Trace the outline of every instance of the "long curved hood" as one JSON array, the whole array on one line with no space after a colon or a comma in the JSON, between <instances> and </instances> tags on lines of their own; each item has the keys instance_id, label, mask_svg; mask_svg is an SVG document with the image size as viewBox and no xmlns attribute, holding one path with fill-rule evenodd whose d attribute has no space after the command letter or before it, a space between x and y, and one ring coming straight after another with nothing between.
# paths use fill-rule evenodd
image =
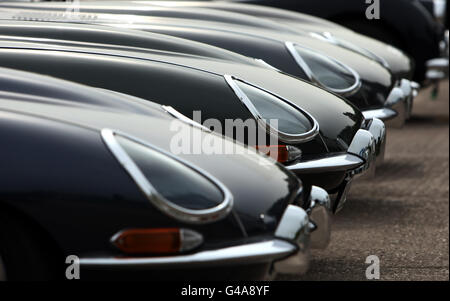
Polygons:
<instances>
[{"instance_id":1,"label":"long curved hood","mask_svg":"<svg viewBox=\"0 0 450 301\"><path fill-rule=\"evenodd\" d=\"M226 23L244 26L265 28L271 30L276 28L288 30L285 26L269 20L261 20L252 17L242 18L242 15L230 12L223 11L221 12L209 9L201 8L179 8L175 9L164 7L154 6L150 3L143 5L138 5L135 3L116 1L109 2L105 1L83 2L79 2L78 13L92 13L117 14L131 16L151 16L155 18L177 18ZM42 2L37 3L1 3L0 7L7 9L28 9L37 11L41 10L54 11L65 11L68 7L70 10L73 6L69 3L59 2L61 3L54 2L50 3ZM59 16L63 18L68 16Z\"/></svg>"},{"instance_id":2,"label":"long curved hood","mask_svg":"<svg viewBox=\"0 0 450 301\"><path fill-rule=\"evenodd\" d=\"M148 49L182 53L193 55L204 56L210 58L234 61L246 64L257 64L253 59L216 47L210 45L166 35L145 32L97 25L28 21L14 21L0 20L0 35L3 37L19 37L24 38L28 37L40 40L45 42L45 39L58 39L68 41L77 41L89 43L97 43L114 45L127 47L137 51Z\"/></svg>"},{"instance_id":3,"label":"long curved hood","mask_svg":"<svg viewBox=\"0 0 450 301\"><path fill-rule=\"evenodd\" d=\"M26 42L22 43L4 41L2 44L4 57L0 59L2 64L9 67L24 68L31 68L28 63L19 58L14 62L9 62L8 57L14 56L14 49L28 49L25 54L31 60L38 60L38 49L46 50L46 56L50 59L66 61L71 58L80 60L80 64L87 64L87 61L98 59L100 64L106 59L111 67L117 64L123 68L128 65L129 70L137 70L134 66L138 64L151 72L153 63L159 66L172 66L189 73L194 80L196 73L200 82L204 76L211 76L223 85L222 89L233 99L237 99L225 82L224 75L231 75L271 92L295 104L312 115L318 122L320 126L320 132L330 151L346 151L336 141L340 139L348 145L352 140L354 135L362 124L363 117L360 111L343 99L301 80L274 70L257 66L253 66L218 60L210 60L200 57L177 54L178 55L159 53L145 54L141 52L129 52L105 49L44 44ZM38 71L40 63L35 61L34 71ZM60 74L65 71L54 71ZM80 76L87 78L82 72ZM95 65L89 67L95 70ZM155 76L159 73L155 70ZM232 119L237 118L230 115ZM43 53L39 54L44 58ZM212 119L218 116L211 116ZM43 67L42 72L46 72Z\"/></svg>"},{"instance_id":4,"label":"long curved hood","mask_svg":"<svg viewBox=\"0 0 450 301\"><path fill-rule=\"evenodd\" d=\"M277 8L239 2L195 1L153 1L149 2L141 1L133 1L133 5L172 7L206 8L232 12L258 17L262 17L288 26L304 34L317 33L329 33L338 38L362 48L381 58L387 62L390 70L399 78L410 78L413 73L414 66L413 62L408 55L394 47L372 38L357 33L343 26L315 16L305 14Z\"/></svg>"},{"instance_id":5,"label":"long curved hood","mask_svg":"<svg viewBox=\"0 0 450 301\"><path fill-rule=\"evenodd\" d=\"M100 145L100 131L105 128L117 130L145 141L166 152L173 153L172 140L177 133L184 132L191 133L201 139L207 139L211 143L230 144L238 150L242 147L220 137L200 130L180 122L176 124L179 131L173 131L175 119L171 117L157 105L147 101L92 88L48 77L24 73L1 68L0 81L2 88L0 92L0 113L8 112L14 115L21 114L26 119L35 118L60 123L59 130L48 125L48 132L58 132L69 125L78 127L96 133ZM226 186L234 197L234 211L246 229L237 238L247 235L260 235L266 233L273 233L286 207L300 196L301 185L297 178L277 163L263 157L250 150L243 150L238 154L215 154L214 156L205 154L183 153L175 155L207 172ZM230 214L227 220L221 225L236 228L235 234L243 230L233 220L236 216ZM103 162L102 156L109 157L105 147L105 154L92 153L94 161ZM121 195L120 188L111 190ZM77 143L74 135L72 145ZM111 162L108 166L117 166ZM240 177L245 177L246 181L242 181ZM43 83L43 90L39 89ZM77 100L74 95L80 96ZM261 220L261 215L266 217ZM234 233L231 228L229 233ZM82 96L84 100L80 102ZM265 183L262 188L261 183Z\"/></svg>"},{"instance_id":6,"label":"long curved hood","mask_svg":"<svg viewBox=\"0 0 450 301\"><path fill-rule=\"evenodd\" d=\"M167 34L197 41L223 48L249 56L264 59L276 67L277 63L269 54L274 54L266 48L268 43L273 48L277 47L281 50L275 54L293 61L284 44L288 41L302 45L331 56L346 64L358 72L361 77L366 83L374 85L377 91L368 95L375 98L366 100L373 105L380 105L380 98L386 99L395 83L390 71L372 59L336 45L313 38L306 32L300 32L282 24L268 20L231 12L223 12L212 9L194 8L161 7L149 5L139 5L127 6L125 2L81 2L80 14L85 13L91 19L95 19L94 23L112 25L117 27L135 29ZM30 18L38 16L43 19L56 18L50 14L52 10L61 10L67 6L66 4L48 5L42 2L37 5L30 5L22 4L6 5L6 7L23 8L27 9L15 11L15 18L27 18L27 12ZM41 9L50 9L46 12ZM297 72L302 72L299 67ZM290 63L295 66L295 62Z\"/></svg>"},{"instance_id":7,"label":"long curved hood","mask_svg":"<svg viewBox=\"0 0 450 301\"><path fill-rule=\"evenodd\" d=\"M201 22L189 19L190 28L182 25L187 20L169 20L165 19L158 25L142 22L134 24L116 24L110 23L109 25L165 34L209 44L248 56L262 59L277 68L295 76L306 78L305 74L289 52L286 46L287 41L312 49L316 52L328 55L347 65L357 72L365 85L364 97L356 103L359 108L369 108L383 105L395 83L395 79L392 73L386 68L372 59L336 45L321 41L308 35L295 35L270 31L262 31L258 29L243 29L238 27L228 26L224 29L225 25L214 22Z\"/></svg>"},{"instance_id":8,"label":"long curved hood","mask_svg":"<svg viewBox=\"0 0 450 301\"><path fill-rule=\"evenodd\" d=\"M243 1L235 1L237 2L229 1L119 1L124 5L143 6L157 6L171 8L177 7L179 8L183 7L190 8L205 8L232 12L270 19L278 22L283 20L288 22L291 21L301 22L311 26L325 26L330 29L345 29L345 27L327 20L310 15L293 12L288 10L254 4L248 4Z\"/></svg>"},{"instance_id":9,"label":"long curved hood","mask_svg":"<svg viewBox=\"0 0 450 301\"><path fill-rule=\"evenodd\" d=\"M414 60L407 54L395 47L377 40L344 28L344 29L331 30L333 36L344 41L349 41L354 45L363 48L363 51L368 50L373 55L380 58L386 62L389 69L395 76L398 79L406 78L411 79L414 73L415 65ZM310 32L319 33L325 33L330 32L329 28L318 27L310 29ZM301 28L307 28L302 25L300 25ZM292 23L290 24L293 26L297 26Z\"/></svg>"}]
</instances>

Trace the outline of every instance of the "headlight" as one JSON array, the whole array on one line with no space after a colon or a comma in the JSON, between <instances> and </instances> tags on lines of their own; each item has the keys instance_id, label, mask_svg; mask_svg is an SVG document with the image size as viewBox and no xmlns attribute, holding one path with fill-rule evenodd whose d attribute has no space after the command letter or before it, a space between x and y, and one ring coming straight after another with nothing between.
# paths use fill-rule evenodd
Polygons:
<instances>
[{"instance_id":1,"label":"headlight","mask_svg":"<svg viewBox=\"0 0 450 301\"><path fill-rule=\"evenodd\" d=\"M226 216L231 210L233 203L232 195L225 186L212 176L172 155L136 138L107 129L103 129L101 135L106 145L122 166L128 173L152 204L166 214L179 220L190 223L205 223L218 220Z\"/></svg>"},{"instance_id":2,"label":"headlight","mask_svg":"<svg viewBox=\"0 0 450 301\"><path fill-rule=\"evenodd\" d=\"M276 136L282 141L288 143L300 143L312 140L319 133L319 126L316 120L310 114L286 100L260 88L229 75L225 75L225 80L241 101L249 110L255 118L260 126ZM268 123L269 120L278 120L278 126L276 129Z\"/></svg>"},{"instance_id":3,"label":"headlight","mask_svg":"<svg viewBox=\"0 0 450 301\"><path fill-rule=\"evenodd\" d=\"M290 42L286 42L286 46L289 51L297 63L304 71L311 81L333 92L347 96L351 95L357 92L361 86L361 81L359 75L354 70L332 58L322 54L320 54L311 49L306 48Z\"/></svg>"}]
</instances>

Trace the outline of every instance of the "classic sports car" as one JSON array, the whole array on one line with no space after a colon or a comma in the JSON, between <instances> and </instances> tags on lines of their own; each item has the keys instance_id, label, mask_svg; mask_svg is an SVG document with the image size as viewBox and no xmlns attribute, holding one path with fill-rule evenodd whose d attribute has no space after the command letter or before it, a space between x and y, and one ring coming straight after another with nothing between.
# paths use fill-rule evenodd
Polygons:
<instances>
[{"instance_id":1,"label":"classic sports car","mask_svg":"<svg viewBox=\"0 0 450 301\"><path fill-rule=\"evenodd\" d=\"M308 268L308 248L326 245L329 238L328 210L330 201L325 190L313 187L308 205L303 202L303 187L298 179L279 164L248 149L238 154L225 155L189 154L173 154L171 144L174 133L170 129L173 124L211 142L243 148L212 133L202 130L200 126L174 118L158 105L132 97L39 75L0 68L0 128L2 168L0 175L0 279L43 279L64 278L65 256L78 255L81 268L81 280L100 275L123 278L138 274L140 279L163 278L175 279L188 271L190 279L225 279L229 276L247 279L260 279L275 273L302 273Z\"/></svg>"},{"instance_id":2,"label":"classic sports car","mask_svg":"<svg viewBox=\"0 0 450 301\"><path fill-rule=\"evenodd\" d=\"M312 18L307 15L312 15L323 18L344 26L364 35L366 35L395 46L411 56L417 65L413 79L423 85L445 76L444 72L435 72L438 70L448 68L448 53L445 60L439 59L449 51L448 31L442 25L435 21L435 18L443 18L445 14L445 2L438 0L431 1L425 0L420 1L414 0L384 0L380 2L381 11L379 20L368 20L365 15L370 4L359 0L234 0L228 0L225 2L231 2L241 5L241 3L266 6L299 12L304 14L297 14L298 19ZM335 31L347 35L336 26L330 26L331 29L326 31ZM423 4L427 5L429 9L434 11L434 6L437 7L433 17ZM233 6L230 10L244 12ZM293 20L288 17L286 22L293 24ZM202 5L210 1L198 1ZM415 22L404 22L405 18ZM316 19L317 23L326 24ZM425 2L436 2L430 5ZM281 15L278 19L282 21ZM329 25L334 24L329 21Z\"/></svg>"},{"instance_id":3,"label":"classic sports car","mask_svg":"<svg viewBox=\"0 0 450 301\"><path fill-rule=\"evenodd\" d=\"M18 4L19 10L11 9L15 5L4 5L10 9L1 9L0 14L6 19L59 21L105 24L119 27L143 30L175 36L209 44L233 51L247 56L261 59L284 72L307 80L345 97L360 108L368 119L375 117L386 121L395 126L402 126L410 114L414 96L418 87L406 79L399 77L411 70L410 61L399 53L397 57L398 64L405 67L402 72L393 77L389 70L372 57L367 56L333 43L314 37L307 33L301 34L275 22L247 18L243 15L234 13L220 12L211 9L163 8L156 6L126 6L127 2L115 2L104 5L103 2L82 3L79 11L72 19L70 14L58 13L39 9L59 10L66 8L68 4L53 3L49 5L38 3L22 6ZM139 15L119 15L120 11L128 14L135 13ZM337 60L324 53L332 53ZM152 17L139 16L144 14Z\"/></svg>"},{"instance_id":4,"label":"classic sports car","mask_svg":"<svg viewBox=\"0 0 450 301\"><path fill-rule=\"evenodd\" d=\"M48 38L45 43L32 42L30 37L24 41L0 40L0 66L45 74L154 101L160 104L171 106L177 110L174 115L181 114L227 136L271 154L275 149L276 159L298 175L307 187L315 185L337 194L332 210L337 211L344 202L353 177L361 173L374 171L376 162L380 162L384 155L386 129L379 119L365 120L360 111L344 100L324 90L297 79L264 67L209 59L201 57L158 51L137 52L118 50L105 44L98 48L93 44L83 43L81 47L76 42L57 40L52 43ZM256 128L264 135L255 135ZM230 124L238 130L229 131ZM279 125L270 124L275 119Z\"/></svg>"},{"instance_id":5,"label":"classic sports car","mask_svg":"<svg viewBox=\"0 0 450 301\"><path fill-rule=\"evenodd\" d=\"M170 10L188 8L204 8L218 10L224 12L231 12L240 14L242 19L249 19L249 16L275 21L280 24L288 25L290 30L295 30L297 34L307 35L345 48L354 52L368 57L387 67L399 78L410 78L413 72L410 60L398 50L389 45L368 37L358 34L339 25L313 16L297 13L286 10L265 7L265 6L246 4L248 2L216 1L129 1L110 2L106 5L109 7L114 3L114 7L120 6L127 12L134 12L136 9L143 10L150 7L165 7Z\"/></svg>"}]
</instances>

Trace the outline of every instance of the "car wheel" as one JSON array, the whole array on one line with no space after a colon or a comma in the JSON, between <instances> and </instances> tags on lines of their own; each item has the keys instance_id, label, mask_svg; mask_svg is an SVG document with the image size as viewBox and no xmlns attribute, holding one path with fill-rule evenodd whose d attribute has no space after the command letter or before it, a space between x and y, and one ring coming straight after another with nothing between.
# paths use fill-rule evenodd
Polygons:
<instances>
[{"instance_id":1,"label":"car wheel","mask_svg":"<svg viewBox=\"0 0 450 301\"><path fill-rule=\"evenodd\" d=\"M58 267L61 260L63 268L64 261L59 259L60 257L51 246L51 241L37 229L36 225L26 221L18 215L0 210L0 280L39 281L52 280L56 280L58 274L63 275Z\"/></svg>"}]
</instances>

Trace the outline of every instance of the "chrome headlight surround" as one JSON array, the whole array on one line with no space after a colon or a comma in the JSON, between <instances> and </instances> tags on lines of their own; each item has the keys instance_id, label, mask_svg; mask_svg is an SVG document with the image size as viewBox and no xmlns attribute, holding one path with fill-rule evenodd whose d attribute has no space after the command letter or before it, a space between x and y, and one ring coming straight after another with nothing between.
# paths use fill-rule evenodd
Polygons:
<instances>
[{"instance_id":1,"label":"chrome headlight surround","mask_svg":"<svg viewBox=\"0 0 450 301\"><path fill-rule=\"evenodd\" d=\"M289 143L303 143L313 140L319 133L319 125L315 118L307 112L291 102L275 94L255 85L243 80L230 75L223 75L227 83L239 99L247 108L257 121L259 126L260 126L270 133L278 137L282 142ZM240 87L236 84L236 80L260 90L284 102L300 112L308 119L311 124L311 130L305 133L296 135L283 132L273 127L265 121L258 110L253 103Z\"/></svg>"},{"instance_id":2,"label":"chrome headlight surround","mask_svg":"<svg viewBox=\"0 0 450 301\"><path fill-rule=\"evenodd\" d=\"M361 79L359 75L355 70L331 57L318 53L312 49L290 42L285 42L286 47L294 59L297 63L304 71L310 80L314 83L326 89L341 95L345 97L346 96L350 96L354 94L359 90L362 85ZM315 55L322 57L326 60L331 61L340 67L348 71L352 75L354 79L354 83L350 87L343 89L338 89L329 87L321 82L314 73L309 66L302 56L297 50L296 47L299 47L304 49L315 53Z\"/></svg>"},{"instance_id":3,"label":"chrome headlight surround","mask_svg":"<svg viewBox=\"0 0 450 301\"><path fill-rule=\"evenodd\" d=\"M265 61L261 59L257 58L254 58L255 62L256 62L260 65L266 68L279 72L282 72L279 69L271 65Z\"/></svg>"},{"instance_id":4,"label":"chrome headlight surround","mask_svg":"<svg viewBox=\"0 0 450 301\"><path fill-rule=\"evenodd\" d=\"M119 131L104 128L101 132L102 139L108 148L121 165L126 171L151 203L157 208L169 216L184 222L194 224L203 224L217 221L225 217L231 212L233 205L233 198L232 194L227 187L214 177L205 171L177 157L146 142ZM219 189L223 196L223 201L215 207L201 210L195 210L184 208L175 204L160 194L147 178L135 162L120 144L115 137L116 135L120 136L164 155L171 159L176 161L184 165L207 179Z\"/></svg>"},{"instance_id":5,"label":"chrome headlight surround","mask_svg":"<svg viewBox=\"0 0 450 301\"><path fill-rule=\"evenodd\" d=\"M171 106L161 105L161 108L170 115L175 118L185 123L201 130L207 132L211 133L211 130L207 128L199 123L191 119L179 112L174 108Z\"/></svg>"}]
</instances>

